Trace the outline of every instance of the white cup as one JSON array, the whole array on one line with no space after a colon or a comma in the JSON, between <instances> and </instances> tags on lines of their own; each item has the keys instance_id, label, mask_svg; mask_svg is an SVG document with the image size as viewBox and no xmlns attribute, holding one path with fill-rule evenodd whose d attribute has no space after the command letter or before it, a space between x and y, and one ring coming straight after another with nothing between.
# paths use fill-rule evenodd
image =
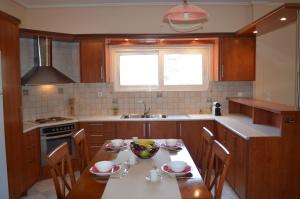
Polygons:
<instances>
[{"instance_id":1,"label":"white cup","mask_svg":"<svg viewBox=\"0 0 300 199\"><path fill-rule=\"evenodd\" d=\"M150 181L153 182L157 182L159 180L159 176L158 175L157 170L153 169L151 170L150 171Z\"/></svg>"},{"instance_id":2,"label":"white cup","mask_svg":"<svg viewBox=\"0 0 300 199\"><path fill-rule=\"evenodd\" d=\"M115 147L120 147L124 144L124 140L120 139L113 139L112 141L111 139L112 146Z\"/></svg>"},{"instance_id":3,"label":"white cup","mask_svg":"<svg viewBox=\"0 0 300 199\"><path fill-rule=\"evenodd\" d=\"M129 164L131 165L135 165L136 163L136 159L135 155L131 155L129 158Z\"/></svg>"},{"instance_id":4,"label":"white cup","mask_svg":"<svg viewBox=\"0 0 300 199\"><path fill-rule=\"evenodd\" d=\"M138 137L132 137L133 142L134 141L137 141L138 139Z\"/></svg>"},{"instance_id":5,"label":"white cup","mask_svg":"<svg viewBox=\"0 0 300 199\"><path fill-rule=\"evenodd\" d=\"M167 139L166 141L166 145L169 147L175 147L178 141L177 139Z\"/></svg>"}]
</instances>

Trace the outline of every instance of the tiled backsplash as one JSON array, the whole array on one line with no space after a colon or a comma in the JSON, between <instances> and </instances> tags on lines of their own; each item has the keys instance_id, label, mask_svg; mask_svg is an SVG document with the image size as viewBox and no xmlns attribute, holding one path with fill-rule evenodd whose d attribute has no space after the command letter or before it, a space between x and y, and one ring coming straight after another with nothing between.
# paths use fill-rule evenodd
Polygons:
<instances>
[{"instance_id":1,"label":"tiled backsplash","mask_svg":"<svg viewBox=\"0 0 300 199\"><path fill-rule=\"evenodd\" d=\"M193 91L145 92L113 92L112 84L106 83L82 84L82 83L58 85L28 86L23 86L23 117L25 121L32 120L43 117L60 116L69 116L70 111L69 102L70 97L75 99L75 115L79 116L96 115L113 115L113 105L117 104L119 110L118 114L139 113L143 113L144 108L142 104L136 101L143 100L151 109L151 113L179 114L190 113L188 114L206 113L210 113L212 101L219 101L222 106L222 112L226 113L228 108L226 97L239 96L248 97L252 97L252 82L211 82L208 91Z\"/></svg>"}]
</instances>

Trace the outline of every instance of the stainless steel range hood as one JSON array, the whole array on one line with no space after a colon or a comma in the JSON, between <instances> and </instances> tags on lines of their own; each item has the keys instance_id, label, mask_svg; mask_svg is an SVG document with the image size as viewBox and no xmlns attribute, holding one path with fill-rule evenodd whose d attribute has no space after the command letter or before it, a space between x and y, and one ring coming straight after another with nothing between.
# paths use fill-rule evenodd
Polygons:
<instances>
[{"instance_id":1,"label":"stainless steel range hood","mask_svg":"<svg viewBox=\"0 0 300 199\"><path fill-rule=\"evenodd\" d=\"M37 85L46 84L67 83L74 83L74 81L56 69L52 66L52 40L48 38L38 37L34 42L34 67L27 73L21 78L22 85Z\"/></svg>"}]
</instances>

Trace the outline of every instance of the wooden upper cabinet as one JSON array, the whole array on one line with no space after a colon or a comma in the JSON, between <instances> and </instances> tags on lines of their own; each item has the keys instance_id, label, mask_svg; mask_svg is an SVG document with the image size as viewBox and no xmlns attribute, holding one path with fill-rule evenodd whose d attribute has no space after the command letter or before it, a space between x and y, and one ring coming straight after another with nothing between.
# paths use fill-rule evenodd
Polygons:
<instances>
[{"instance_id":1,"label":"wooden upper cabinet","mask_svg":"<svg viewBox=\"0 0 300 199\"><path fill-rule=\"evenodd\" d=\"M80 44L80 63L81 79L81 83L88 83L105 82L105 40L103 39L81 39Z\"/></svg>"},{"instance_id":2,"label":"wooden upper cabinet","mask_svg":"<svg viewBox=\"0 0 300 199\"><path fill-rule=\"evenodd\" d=\"M217 77L215 77L215 80L228 81L251 81L255 80L255 60L256 42L255 37L221 37L219 47L220 48L219 55L219 68Z\"/></svg>"}]
</instances>

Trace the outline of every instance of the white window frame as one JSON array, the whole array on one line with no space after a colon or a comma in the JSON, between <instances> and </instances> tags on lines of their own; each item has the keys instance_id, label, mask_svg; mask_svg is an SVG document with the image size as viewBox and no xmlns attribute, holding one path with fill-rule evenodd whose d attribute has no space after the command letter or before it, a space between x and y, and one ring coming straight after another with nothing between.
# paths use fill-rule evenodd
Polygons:
<instances>
[{"instance_id":1,"label":"white window frame","mask_svg":"<svg viewBox=\"0 0 300 199\"><path fill-rule=\"evenodd\" d=\"M110 68L111 66L110 74L113 85L114 91L122 92L133 91L199 91L208 90L209 82L211 79L213 59L213 45L209 44L203 44L199 45L183 45L161 46L146 46L136 45L128 46L116 45L110 46ZM135 54L138 52L142 52L147 54L156 53L158 54L158 79L159 83L158 86L153 85L145 86L120 86L119 54ZM163 68L164 60L164 54L169 54L171 53L181 53L185 54L200 53L202 54L203 66L203 85L164 85L164 66Z\"/></svg>"}]
</instances>

